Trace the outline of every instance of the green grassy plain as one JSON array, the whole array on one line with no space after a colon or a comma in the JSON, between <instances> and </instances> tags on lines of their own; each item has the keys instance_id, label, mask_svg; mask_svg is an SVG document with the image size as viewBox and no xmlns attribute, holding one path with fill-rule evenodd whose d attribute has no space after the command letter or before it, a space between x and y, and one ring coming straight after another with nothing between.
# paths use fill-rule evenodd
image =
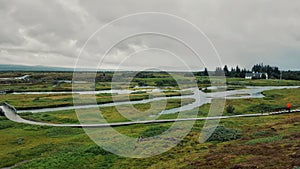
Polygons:
<instances>
[{"instance_id":1,"label":"green grassy plain","mask_svg":"<svg viewBox=\"0 0 300 169\"><path fill-rule=\"evenodd\" d=\"M96 145L84 134L83 130L78 128L33 126L24 124L18 124L1 118L0 134L2 138L0 141L0 167L10 166L23 161L17 168L73 168L77 166L84 166L84 168L212 168L254 168L290 168L300 165L299 156L300 152L298 147L300 118L300 113L264 117L260 117L232 119L221 120L219 126L224 126L230 129L235 129L242 132L241 138L234 140L222 142L212 141L201 144L197 141L203 125L203 121L196 122L191 132L175 147L169 151L160 155L144 159L133 159L120 157L104 150ZM292 100L298 100L300 96L300 89L283 89L281 90L273 90L265 92L267 98L248 100L228 100L226 104L232 104L237 108L237 112L251 113L248 108L256 106L264 102L275 105ZM71 111L44 113L32 115L24 113L24 117L31 118L36 118L37 120L60 123L71 123L76 122L76 114ZM159 129L168 128L169 124L151 124L147 125L137 125L121 127L115 127L118 131L124 134L136 137L136 139L139 135L144 136L151 131L160 131ZM109 121L114 122L114 119L118 121L124 121L118 114L112 113L116 111L112 107L103 109L104 114ZM168 101L168 108L179 106L180 102L178 100ZM199 107L199 112L205 117L205 113L209 108L209 104ZM138 110L146 110L150 107L148 104L134 105ZM176 118L176 114L161 116L160 118Z\"/></svg>"},{"instance_id":2,"label":"green grassy plain","mask_svg":"<svg viewBox=\"0 0 300 169\"><path fill-rule=\"evenodd\" d=\"M192 77L188 76L184 73L172 73L171 76L165 73L156 72L151 74L151 78L147 76L143 77L136 77L134 72L119 72L115 73L111 72L98 72L95 77L93 73L80 73L76 79L88 83L76 84L76 90L108 90L112 88L115 89L122 89L126 88L135 89L134 87L143 84L143 86L149 86L170 87L174 89L178 89L175 80L180 83L184 87L194 87L197 83L199 88L205 88L211 86L211 82L216 82L221 79L216 77L196 76ZM27 75L31 75L31 77L26 81L17 80L10 83L0 83L0 91L7 90L13 90L17 92L44 91L72 91L72 84L68 83L57 83L61 80L67 80L71 81L73 78L73 72L0 72L0 78L17 77ZM300 81L292 80L286 80L270 79L266 80L262 79L254 80L247 80L243 78L226 78L226 84L230 86L242 87L247 86L300 86ZM92 83L93 79L97 79L95 83ZM113 78L114 82L111 82Z\"/></svg>"},{"instance_id":3,"label":"green grassy plain","mask_svg":"<svg viewBox=\"0 0 300 169\"><path fill-rule=\"evenodd\" d=\"M299 147L300 133L300 113L269 116L226 119L221 120L219 133L226 131L229 139L223 137L200 144L199 137L205 121L197 121L187 136L176 146L167 152L153 157L142 159L136 159L120 157L109 152L96 145L85 133L81 128L39 126L16 123L0 116L0 168L16 165L15 168L27 169L32 168L45 168L49 169L64 168L119 168L190 168L213 169L211 168L230 169L263 168L272 169L280 169L293 168L300 165L300 151ZM226 106L231 105L235 108L234 113L223 112L224 115L259 113L281 107L285 107L289 101L293 106L300 107L300 89L283 89L264 91L265 98L257 99L239 99L226 101ZM49 95L11 95L0 95L0 102L6 101L20 109L65 106L72 104L72 96L67 94ZM31 84L21 83L12 85L6 84L0 84L0 89L13 89L17 91L54 91L71 90L70 84L64 84L54 87L53 79L61 79L71 77L70 74L52 73L50 78L46 73L35 74L35 79L41 79L45 81ZM172 123L152 124L115 127L117 131L137 139L140 136L147 137L159 134L169 128ZM76 113L72 110L36 114L26 113L20 115L25 118L54 123L78 123ZM237 89L250 85L261 86L300 85L300 81L258 80L249 80L234 78L226 80L228 85L239 85ZM112 122L129 121L119 113L115 107L100 108L107 121ZM113 96L122 101L128 96L122 95L106 95L96 95L98 103L111 102ZM136 104L135 108L145 114L139 115L156 115L161 109L155 109L151 112L147 112L151 104ZM168 99L167 109L175 108L194 100L184 99L182 103L177 99ZM146 93L137 91L128 98L136 100L153 97ZM206 117L209 110L210 103L197 108L199 117ZM161 74L155 74L153 78L144 82L152 86L157 81L167 77ZM207 87L208 77L196 77L200 87ZM110 89L110 83L96 83L97 90ZM178 114L160 115L154 118L163 119L177 118ZM144 78L138 78L133 82L132 87L141 82ZM181 93L170 91L169 96L181 95ZM237 131L238 137L231 137L231 131ZM123 110L128 114L131 110L125 105ZM123 83L115 83L116 87L123 87ZM181 76L184 81L190 78ZM0 74L0 77L6 77L6 74ZM219 138L218 132L213 137ZM170 90L177 89L173 85ZM21 74L11 73L18 76ZM154 104L161 104L159 101ZM83 84L82 88L87 88Z\"/></svg>"},{"instance_id":4,"label":"green grassy plain","mask_svg":"<svg viewBox=\"0 0 300 169\"><path fill-rule=\"evenodd\" d=\"M256 167L263 168L290 168L300 165L299 157L299 129L300 113L284 115L254 118L227 119L221 121L220 125L229 128L236 129L243 132L240 139L224 142L208 142L201 144L197 141L203 125L202 121L197 122L189 134L175 147L169 151L157 156L144 159L135 159L120 157L104 150L93 143L80 128L56 127L46 127L21 124L14 123L1 117L0 142L0 167L11 166L17 163L24 162L16 168L75 168L79 166L86 168L212 168L252 168ZM147 125L138 125L115 128L120 132L135 136L142 135L147 131L165 127L168 128L168 124L151 124Z\"/></svg>"}]
</instances>

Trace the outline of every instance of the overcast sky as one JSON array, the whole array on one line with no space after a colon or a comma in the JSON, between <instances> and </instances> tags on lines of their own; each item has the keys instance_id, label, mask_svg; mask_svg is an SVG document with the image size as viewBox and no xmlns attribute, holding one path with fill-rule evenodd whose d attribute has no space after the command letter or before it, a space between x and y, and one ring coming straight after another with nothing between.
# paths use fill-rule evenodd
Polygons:
<instances>
[{"instance_id":1,"label":"overcast sky","mask_svg":"<svg viewBox=\"0 0 300 169\"><path fill-rule=\"evenodd\" d=\"M100 68L145 69L153 67L179 70L188 68L195 69L211 68L222 65L237 66L250 68L257 63L262 63L278 66L282 69L300 69L299 63L300 45L300 1L272 0L228 0L224 1L210 0L153 0L149 1L139 0L53 0L0 0L0 52L1 64L43 65L48 66L74 67L82 47L87 41L89 37L94 34L81 53L80 67L94 66L101 61ZM102 27L116 19L127 15L142 12L159 12L174 15L185 19L186 25L182 20L175 17L154 15L142 15L138 17L130 17L116 22L102 32L94 33ZM177 40L155 34L134 36L126 39L126 35L147 31L162 33L174 36ZM196 59L193 52L183 45L180 40L184 41L201 55L202 62ZM221 61L209 60L213 57L217 57L213 53L212 44L218 51ZM194 32L192 24L200 29L204 34ZM116 44L112 48L108 48L112 43ZM189 43L199 42L198 46ZM106 56L101 55L109 50Z\"/></svg>"}]
</instances>

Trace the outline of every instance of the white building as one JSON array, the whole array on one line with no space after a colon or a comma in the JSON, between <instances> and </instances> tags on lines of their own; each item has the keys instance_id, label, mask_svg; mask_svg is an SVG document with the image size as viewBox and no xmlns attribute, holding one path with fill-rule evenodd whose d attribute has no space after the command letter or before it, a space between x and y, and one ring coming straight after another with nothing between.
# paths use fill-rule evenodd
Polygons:
<instances>
[{"instance_id":1,"label":"white building","mask_svg":"<svg viewBox=\"0 0 300 169\"><path fill-rule=\"evenodd\" d=\"M245 79L264 79L262 78L268 79L268 74L266 73L258 73L252 72L254 73L247 73L246 72Z\"/></svg>"}]
</instances>

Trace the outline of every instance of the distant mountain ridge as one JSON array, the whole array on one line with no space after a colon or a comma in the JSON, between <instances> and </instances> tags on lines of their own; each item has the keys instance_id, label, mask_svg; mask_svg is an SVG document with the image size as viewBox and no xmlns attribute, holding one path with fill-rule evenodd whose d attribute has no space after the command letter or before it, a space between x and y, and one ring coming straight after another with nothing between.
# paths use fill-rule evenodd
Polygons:
<instances>
[{"instance_id":1,"label":"distant mountain ridge","mask_svg":"<svg viewBox=\"0 0 300 169\"><path fill-rule=\"evenodd\" d=\"M57 67L45 66L38 66L40 65L34 66L19 65L7 64L0 64L0 72L5 72L12 71L16 72L20 71L29 72L74 72L74 68ZM85 71L90 72L101 71L99 72L106 71L115 71L117 70L109 69L100 69L82 68L76 68L76 71L85 72ZM123 70L119 70L117 71L121 71Z\"/></svg>"},{"instance_id":2,"label":"distant mountain ridge","mask_svg":"<svg viewBox=\"0 0 300 169\"><path fill-rule=\"evenodd\" d=\"M32 66L20 65L4 64L0 64L0 72L5 72L12 71L16 72L20 71L29 72L74 72L74 68L55 67L47 66ZM93 71L91 72L97 71L101 71L99 72L106 71L138 71L136 70L131 70L117 69L119 70L111 69L96 69L98 70L87 68L76 68L76 71ZM160 71L159 67L158 69L150 69L147 71ZM172 71L176 71L176 68L175 70ZM166 68L165 66L164 68ZM162 67L161 69L163 69Z\"/></svg>"},{"instance_id":3,"label":"distant mountain ridge","mask_svg":"<svg viewBox=\"0 0 300 169\"><path fill-rule=\"evenodd\" d=\"M0 71L29 71L27 72L32 71L57 71L70 72L75 70L72 68L55 67L45 66L32 66L18 65L2 64L0 64Z\"/></svg>"}]
</instances>

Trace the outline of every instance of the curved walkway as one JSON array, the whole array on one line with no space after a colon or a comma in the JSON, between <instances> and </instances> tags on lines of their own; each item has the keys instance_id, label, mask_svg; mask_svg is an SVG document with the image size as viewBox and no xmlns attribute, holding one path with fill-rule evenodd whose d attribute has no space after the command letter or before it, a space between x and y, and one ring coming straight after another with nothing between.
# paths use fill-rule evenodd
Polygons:
<instances>
[{"instance_id":1,"label":"curved walkway","mask_svg":"<svg viewBox=\"0 0 300 169\"><path fill-rule=\"evenodd\" d=\"M140 121L120 122L115 123L95 124L58 124L39 122L24 119L18 115L16 109L13 107L5 103L2 107L1 105L0 107L3 111L5 116L10 120L18 123L22 123L36 125L50 126L59 127L75 127L86 128L107 127L125 126L139 124L161 123L177 122L182 121L190 121L207 120L226 119L230 118L251 117L267 116L280 114L293 113L300 112L300 110L292 110L291 112L285 111L267 113L253 114L238 115L228 116L224 116L206 117L192 118L176 119L156 120Z\"/></svg>"}]
</instances>

